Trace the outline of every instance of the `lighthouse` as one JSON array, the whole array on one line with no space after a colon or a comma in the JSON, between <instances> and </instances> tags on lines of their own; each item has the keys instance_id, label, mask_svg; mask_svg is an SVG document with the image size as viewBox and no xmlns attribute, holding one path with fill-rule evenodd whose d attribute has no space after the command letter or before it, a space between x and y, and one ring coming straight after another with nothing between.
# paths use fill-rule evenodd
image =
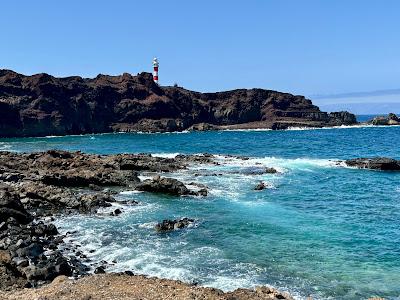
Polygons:
<instances>
[{"instance_id":1,"label":"lighthouse","mask_svg":"<svg viewBox=\"0 0 400 300\"><path fill-rule=\"evenodd\" d=\"M158 84L158 71L159 63L157 58L155 57L153 60L153 78L154 82Z\"/></svg>"}]
</instances>

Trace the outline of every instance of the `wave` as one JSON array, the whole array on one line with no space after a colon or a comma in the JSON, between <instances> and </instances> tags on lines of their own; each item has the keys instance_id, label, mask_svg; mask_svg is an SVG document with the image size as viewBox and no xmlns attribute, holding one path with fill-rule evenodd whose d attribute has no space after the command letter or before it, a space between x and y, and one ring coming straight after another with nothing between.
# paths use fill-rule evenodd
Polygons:
<instances>
[{"instance_id":1,"label":"wave","mask_svg":"<svg viewBox=\"0 0 400 300\"><path fill-rule=\"evenodd\" d=\"M130 190L128 191L123 191L119 193L121 195L128 196L136 194L142 193L142 191L134 190Z\"/></svg>"},{"instance_id":2,"label":"wave","mask_svg":"<svg viewBox=\"0 0 400 300\"><path fill-rule=\"evenodd\" d=\"M289 169L302 169L312 167L325 168L329 168L343 166L338 159L327 159L305 158L281 158L273 157L251 158L245 159L238 157L225 156L221 155L215 155L218 162L224 165L227 165L239 167L246 167L257 166L274 167L277 171L281 173L285 173Z\"/></svg>"},{"instance_id":3,"label":"wave","mask_svg":"<svg viewBox=\"0 0 400 300\"><path fill-rule=\"evenodd\" d=\"M363 124L360 124L356 125L342 125L326 127L308 127L298 126L300 127L294 126L289 127L286 129L278 130L274 130L277 131L300 131L321 130L343 129L362 128L379 128L384 127L382 128L391 127L400 127L400 125L381 125ZM275 131L272 129L264 128L256 128L252 129L222 129L218 131L237 132L246 132L271 131Z\"/></svg>"},{"instance_id":4,"label":"wave","mask_svg":"<svg viewBox=\"0 0 400 300\"><path fill-rule=\"evenodd\" d=\"M152 153L150 154L154 157L169 158L174 158L181 153Z\"/></svg>"}]
</instances>

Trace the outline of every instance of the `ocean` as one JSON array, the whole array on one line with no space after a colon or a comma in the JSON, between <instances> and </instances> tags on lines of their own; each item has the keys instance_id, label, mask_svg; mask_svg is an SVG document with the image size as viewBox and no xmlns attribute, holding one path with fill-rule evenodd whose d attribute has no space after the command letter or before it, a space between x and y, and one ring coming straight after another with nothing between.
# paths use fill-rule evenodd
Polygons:
<instances>
[{"instance_id":1,"label":"ocean","mask_svg":"<svg viewBox=\"0 0 400 300\"><path fill-rule=\"evenodd\" d=\"M55 148L101 154L146 152L165 157L173 157L178 154L205 153L216 154L219 165L192 165L188 170L162 175L176 178L186 183L195 182L207 185L210 191L207 197L173 197L126 190L116 196L120 199L138 201L139 205L120 205L124 210L119 217L111 217L106 214L65 216L57 219L56 224L61 232L76 230L71 242L80 243L84 252L93 260L116 261L107 271L131 270L136 273L175 279L228 290L268 285L287 291L300 300L312 295L313 299L364 299L374 296L400 300L400 173L361 170L344 167L340 160L359 157L385 156L400 159L400 127L370 127L366 126L323 129L296 129L283 131L255 130L153 134L112 134L35 138L0 139L0 150L17 151L41 151ZM173 219L183 217L195 218L197 224L190 228L165 234L156 233L153 226L164 219ZM275 167L280 173L274 174L251 175L248 170L264 167ZM266 182L268 188L262 191L255 191L254 186L261 181ZM245 161L228 155L241 155L251 157Z\"/></svg>"}]
</instances>

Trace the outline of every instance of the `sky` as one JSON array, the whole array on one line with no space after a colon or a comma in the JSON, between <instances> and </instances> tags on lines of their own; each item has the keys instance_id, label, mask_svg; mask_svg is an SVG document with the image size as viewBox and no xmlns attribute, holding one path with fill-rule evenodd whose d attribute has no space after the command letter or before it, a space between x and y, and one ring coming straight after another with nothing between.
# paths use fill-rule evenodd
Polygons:
<instances>
[{"instance_id":1,"label":"sky","mask_svg":"<svg viewBox=\"0 0 400 300\"><path fill-rule=\"evenodd\" d=\"M329 102L320 95L334 96L349 93L400 89L400 1L338 0L333 1L317 0L274 0L218 1L214 0L190 1L186 0L118 1L85 0L51 1L47 0L33 1L0 1L0 68L11 69L24 74L47 73L57 76L79 75L85 77L93 77L100 73L117 75L126 72L134 74L152 70L152 57L157 56L160 62L160 84L165 85L177 84L186 88L206 92L253 87L276 90L305 95L323 104ZM386 97L377 100L385 102Z\"/></svg>"}]
</instances>

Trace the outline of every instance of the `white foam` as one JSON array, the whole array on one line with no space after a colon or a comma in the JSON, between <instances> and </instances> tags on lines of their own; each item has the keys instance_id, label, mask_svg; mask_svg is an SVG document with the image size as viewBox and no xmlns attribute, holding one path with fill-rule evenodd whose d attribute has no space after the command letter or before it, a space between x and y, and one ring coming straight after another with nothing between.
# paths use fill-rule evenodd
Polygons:
<instances>
[{"instance_id":1,"label":"white foam","mask_svg":"<svg viewBox=\"0 0 400 300\"><path fill-rule=\"evenodd\" d=\"M169 158L175 158L176 156L180 154L181 153L152 153L151 155L154 157Z\"/></svg>"},{"instance_id":2,"label":"white foam","mask_svg":"<svg viewBox=\"0 0 400 300\"><path fill-rule=\"evenodd\" d=\"M140 180L141 181L147 180L148 179L152 179L152 177L150 176L138 175L138 177Z\"/></svg>"},{"instance_id":3,"label":"white foam","mask_svg":"<svg viewBox=\"0 0 400 300\"><path fill-rule=\"evenodd\" d=\"M138 225L139 228L152 229L156 226L157 222L146 222L148 223L143 223Z\"/></svg>"},{"instance_id":4,"label":"white foam","mask_svg":"<svg viewBox=\"0 0 400 300\"><path fill-rule=\"evenodd\" d=\"M283 173L287 171L287 169L296 169L300 168L302 169L310 167L330 168L334 167L343 166L340 162L340 160L334 159L326 159L304 158L280 158L274 157L252 158L245 160L235 157L230 157L218 155L217 158L221 164L239 167L263 166L268 167L273 167L279 172Z\"/></svg>"},{"instance_id":5,"label":"white foam","mask_svg":"<svg viewBox=\"0 0 400 300\"><path fill-rule=\"evenodd\" d=\"M133 190L131 191L123 191L118 194L122 195L126 195L127 196L136 194L143 193L143 191Z\"/></svg>"},{"instance_id":6,"label":"white foam","mask_svg":"<svg viewBox=\"0 0 400 300\"><path fill-rule=\"evenodd\" d=\"M374 127L378 128L383 127L400 127L400 125L382 125L362 124L359 124L355 125L343 125L327 127L313 127L293 126L286 128L288 129L278 130L281 131L295 131L314 130L322 130L341 129L362 128L369 128ZM223 131L242 132L265 131L273 131L273 129L261 128L255 128L253 129L223 129L219 131Z\"/></svg>"}]
</instances>

